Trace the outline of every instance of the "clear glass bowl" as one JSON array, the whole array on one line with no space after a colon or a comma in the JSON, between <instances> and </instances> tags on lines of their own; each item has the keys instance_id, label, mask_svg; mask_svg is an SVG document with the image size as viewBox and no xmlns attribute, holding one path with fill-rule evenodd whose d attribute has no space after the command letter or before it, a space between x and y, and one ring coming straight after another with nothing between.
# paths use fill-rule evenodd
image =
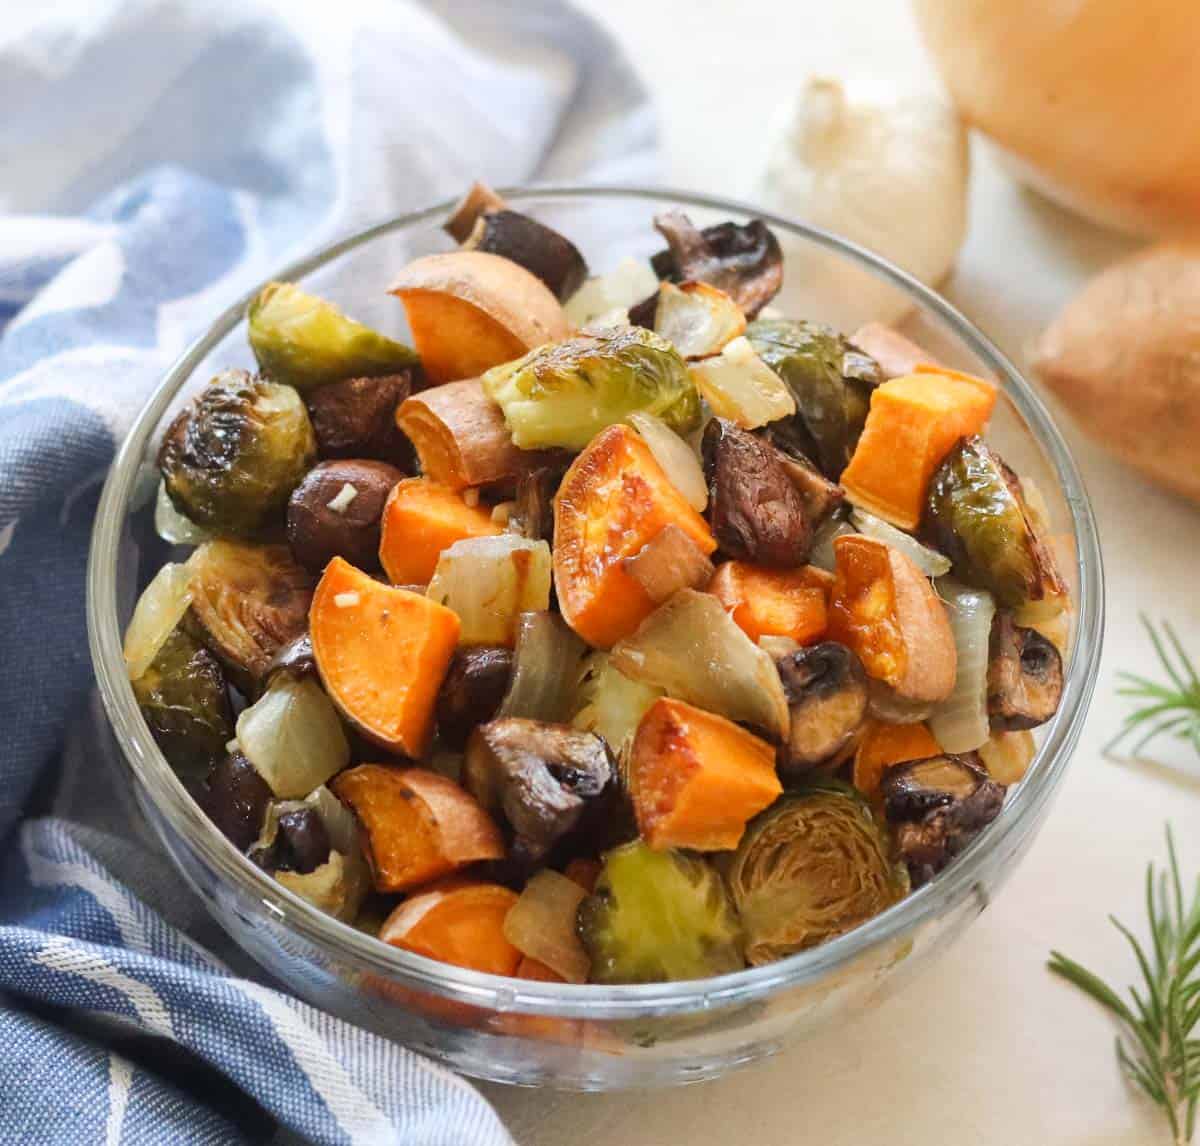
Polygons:
<instances>
[{"instance_id":1,"label":"clear glass bowl","mask_svg":"<svg viewBox=\"0 0 1200 1146\"><path fill-rule=\"evenodd\" d=\"M594 272L608 270L626 255L647 256L662 245L650 222L656 211L682 204L698 223L762 216L779 235L787 251L785 286L775 305L786 313L852 324L865 298L875 308L883 292L912 303L906 329L947 364L996 379L1003 391L989 436L1016 471L1037 479L1075 605L1065 686L1059 713L1041 732L1038 757L994 824L943 875L867 924L818 948L766 966L702 981L607 987L517 981L445 965L388 946L317 911L251 864L211 826L168 766L140 716L123 666L121 636L138 594L169 553L152 527L156 445L170 415L221 367L251 365L243 320L246 299L227 309L169 371L126 438L109 475L97 513L88 574L89 637L100 691L142 809L185 878L238 943L297 993L322 1008L399 1041L469 1075L510 1083L584 1089L643 1087L707 1078L760 1058L891 992L967 928L1034 838L1076 744L1096 677L1102 630L1102 571L1095 524L1079 475L1062 438L1030 386L988 340L945 301L882 259L839 238L739 203L666 190L546 188L504 192L517 207L559 228L582 248ZM452 246L439 227L448 203L382 223L284 268L278 275L329 297L363 320L404 338L402 307L384 291L394 272L411 258Z\"/></svg>"}]
</instances>

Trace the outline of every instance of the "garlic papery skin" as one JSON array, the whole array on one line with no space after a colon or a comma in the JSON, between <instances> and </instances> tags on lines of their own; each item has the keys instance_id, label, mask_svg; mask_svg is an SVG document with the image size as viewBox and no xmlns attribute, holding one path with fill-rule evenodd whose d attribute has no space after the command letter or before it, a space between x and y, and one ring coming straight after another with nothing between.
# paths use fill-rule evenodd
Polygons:
<instances>
[{"instance_id":1,"label":"garlic papery skin","mask_svg":"<svg viewBox=\"0 0 1200 1146\"><path fill-rule=\"evenodd\" d=\"M951 105L933 90L891 87L867 78L845 79L821 76L808 79L792 103L776 117L765 164L752 195L766 207L866 246L933 287L943 280L953 266L966 232L969 159L966 131ZM799 286L815 308L811 315L847 329L868 320L895 321L912 306L903 292L839 257L819 250L810 244L784 241L789 284Z\"/></svg>"}]
</instances>

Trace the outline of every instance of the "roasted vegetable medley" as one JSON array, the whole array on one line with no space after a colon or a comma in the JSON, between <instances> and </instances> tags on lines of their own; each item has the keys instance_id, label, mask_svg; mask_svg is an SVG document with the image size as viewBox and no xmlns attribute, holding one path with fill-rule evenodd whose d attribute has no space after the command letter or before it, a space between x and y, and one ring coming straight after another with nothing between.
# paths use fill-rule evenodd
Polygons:
<instances>
[{"instance_id":1,"label":"roasted vegetable medley","mask_svg":"<svg viewBox=\"0 0 1200 1146\"><path fill-rule=\"evenodd\" d=\"M939 873L996 817L1035 753L1031 729L1053 717L1061 696L1069 603L1038 495L985 442L994 385L938 364L895 331L875 325L847 335L769 307L784 278L780 244L761 220L698 228L679 211L656 218L664 250L594 277L573 242L476 185L445 224L458 247L405 266L392 289L405 310L412 346L370 329L291 283L271 283L248 308L249 338L260 372L225 370L174 419L161 441L157 533L176 549L137 602L124 645L134 694L165 756L230 843L297 895L392 944L444 962L511 976L578 984L697 979L783 958L854 929Z\"/></svg>"}]
</instances>

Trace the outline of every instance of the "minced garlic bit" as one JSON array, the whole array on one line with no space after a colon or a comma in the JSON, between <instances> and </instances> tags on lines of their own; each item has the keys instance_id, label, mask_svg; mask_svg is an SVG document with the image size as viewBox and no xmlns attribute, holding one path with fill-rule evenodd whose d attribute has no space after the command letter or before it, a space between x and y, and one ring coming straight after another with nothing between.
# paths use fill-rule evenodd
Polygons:
<instances>
[{"instance_id":1,"label":"minced garlic bit","mask_svg":"<svg viewBox=\"0 0 1200 1146\"><path fill-rule=\"evenodd\" d=\"M347 608L356 606L361 602L360 593L351 591L336 594L333 599L335 606L339 608Z\"/></svg>"},{"instance_id":2,"label":"minced garlic bit","mask_svg":"<svg viewBox=\"0 0 1200 1146\"><path fill-rule=\"evenodd\" d=\"M480 499L479 489L475 488L468 488L462 493L463 500L467 505L473 507L478 506Z\"/></svg>"},{"instance_id":3,"label":"minced garlic bit","mask_svg":"<svg viewBox=\"0 0 1200 1146\"><path fill-rule=\"evenodd\" d=\"M358 491L350 482L343 484L339 491L326 505L329 509L339 514L343 513L358 495Z\"/></svg>"},{"instance_id":4,"label":"minced garlic bit","mask_svg":"<svg viewBox=\"0 0 1200 1146\"><path fill-rule=\"evenodd\" d=\"M516 506L516 501L506 501L497 504L492 511L491 518L494 523L501 525L507 525L512 513Z\"/></svg>"}]
</instances>

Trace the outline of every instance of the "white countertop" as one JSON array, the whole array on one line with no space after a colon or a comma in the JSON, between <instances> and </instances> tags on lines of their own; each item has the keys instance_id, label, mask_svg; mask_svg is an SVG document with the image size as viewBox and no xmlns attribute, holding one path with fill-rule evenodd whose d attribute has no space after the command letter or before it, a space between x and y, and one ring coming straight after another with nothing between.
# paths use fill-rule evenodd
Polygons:
<instances>
[{"instance_id":1,"label":"white countertop","mask_svg":"<svg viewBox=\"0 0 1200 1146\"><path fill-rule=\"evenodd\" d=\"M1200 510L1155 489L1106 456L1062 418L1099 518L1106 565L1108 622L1102 670L1088 726L1048 821L1022 865L962 941L905 990L866 1015L749 1069L710 1083L644 1094L580 1095L484 1086L522 1146L658 1146L662 1143L855 1146L886 1142L891 1146L1137 1146L1169 1140L1159 1111L1122 1082L1114 1062L1111 1023L1091 1003L1043 969L1048 951L1055 946L1122 982L1133 982L1133 960L1105 917L1110 910L1141 931L1143 864L1163 856L1163 823L1173 820L1186 867L1200 867L1200 766L1188 776L1170 768L1109 762L1099 750L1119 725L1125 702L1114 696L1114 675L1124 669L1159 675L1137 614L1171 618L1187 646L1200 655L1196 560L1200 552ZM744 195L765 119L809 71L844 67L918 69L926 65L903 0L738 0L577 0L617 34L659 100L667 183L719 193ZM1126 244L1079 222L1012 184L974 147L969 238L945 293L1020 364L1033 337L1090 272L1126 249ZM1165 761L1186 761L1186 749L1168 745L1157 754Z\"/></svg>"}]
</instances>

